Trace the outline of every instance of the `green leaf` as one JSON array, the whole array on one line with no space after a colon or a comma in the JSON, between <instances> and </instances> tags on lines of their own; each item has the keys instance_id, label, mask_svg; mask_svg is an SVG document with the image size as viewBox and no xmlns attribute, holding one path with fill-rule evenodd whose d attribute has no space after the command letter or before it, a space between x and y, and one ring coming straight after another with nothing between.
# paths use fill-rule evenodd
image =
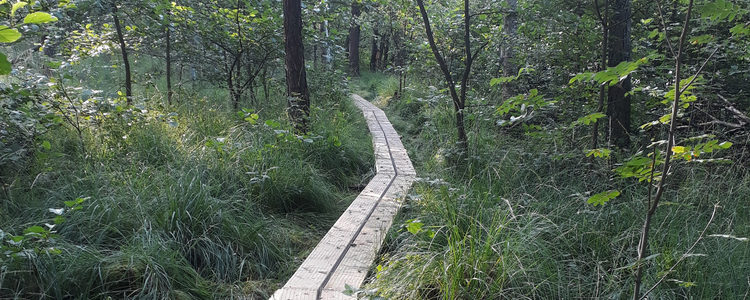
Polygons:
<instances>
[{"instance_id":1,"label":"green leaf","mask_svg":"<svg viewBox=\"0 0 750 300\"><path fill-rule=\"evenodd\" d=\"M672 150L675 154L679 154L687 152L689 149L683 146L674 146L672 149Z\"/></svg>"},{"instance_id":2,"label":"green leaf","mask_svg":"<svg viewBox=\"0 0 750 300\"><path fill-rule=\"evenodd\" d=\"M267 120L263 123L267 126L271 127L275 129L280 127L280 122L273 120Z\"/></svg>"},{"instance_id":3,"label":"green leaf","mask_svg":"<svg viewBox=\"0 0 750 300\"><path fill-rule=\"evenodd\" d=\"M10 62L8 60L6 55L2 53L0 53L0 75L4 75L9 74L12 70L12 66Z\"/></svg>"},{"instance_id":4,"label":"green leaf","mask_svg":"<svg viewBox=\"0 0 750 300\"><path fill-rule=\"evenodd\" d=\"M62 216L56 216L54 219L54 223L56 224L60 224L66 221L66 218Z\"/></svg>"},{"instance_id":5,"label":"green leaf","mask_svg":"<svg viewBox=\"0 0 750 300\"><path fill-rule=\"evenodd\" d=\"M706 34L708 35L703 35L691 38L690 41L691 44L698 45L707 43L715 39L713 35L710 35Z\"/></svg>"},{"instance_id":6,"label":"green leaf","mask_svg":"<svg viewBox=\"0 0 750 300\"><path fill-rule=\"evenodd\" d=\"M17 244L21 242L22 240L23 242L24 237L22 236L10 236L10 240L15 243Z\"/></svg>"},{"instance_id":7,"label":"green leaf","mask_svg":"<svg viewBox=\"0 0 750 300\"><path fill-rule=\"evenodd\" d=\"M660 117L659 121L664 124L670 123L669 122L671 118L672 114L671 113Z\"/></svg>"},{"instance_id":8,"label":"green leaf","mask_svg":"<svg viewBox=\"0 0 750 300\"><path fill-rule=\"evenodd\" d=\"M586 157L589 157L593 155L594 157L601 158L609 158L610 156L611 150L607 149L591 149L586 155Z\"/></svg>"},{"instance_id":9,"label":"green leaf","mask_svg":"<svg viewBox=\"0 0 750 300\"><path fill-rule=\"evenodd\" d=\"M20 1L12 5L11 14L12 18L14 16L16 11L21 8L25 7L28 3L26 2Z\"/></svg>"},{"instance_id":10,"label":"green leaf","mask_svg":"<svg viewBox=\"0 0 750 300\"><path fill-rule=\"evenodd\" d=\"M409 232L415 235L420 231L424 224L422 223L417 219L406 220L406 227Z\"/></svg>"},{"instance_id":11,"label":"green leaf","mask_svg":"<svg viewBox=\"0 0 750 300\"><path fill-rule=\"evenodd\" d=\"M24 19L24 23L29 24L39 24L56 21L58 20L57 18L47 13L41 12L36 12L26 16Z\"/></svg>"},{"instance_id":12,"label":"green leaf","mask_svg":"<svg viewBox=\"0 0 750 300\"><path fill-rule=\"evenodd\" d=\"M655 37L660 33L658 29L654 29L648 36L649 39L651 39Z\"/></svg>"},{"instance_id":13,"label":"green leaf","mask_svg":"<svg viewBox=\"0 0 750 300\"><path fill-rule=\"evenodd\" d=\"M8 27L9 26L0 26L0 43L10 43L14 42L19 39L22 35L19 33L17 29Z\"/></svg>"},{"instance_id":14,"label":"green leaf","mask_svg":"<svg viewBox=\"0 0 750 300\"><path fill-rule=\"evenodd\" d=\"M513 76L509 76L511 77L505 77L495 78L491 79L490 84L490 86L493 86L500 83L507 83L512 81L518 78L519 77Z\"/></svg>"},{"instance_id":15,"label":"green leaf","mask_svg":"<svg viewBox=\"0 0 750 300\"><path fill-rule=\"evenodd\" d=\"M45 140L46 141L43 141L41 145L44 149L49 150L51 149L51 145L49 141Z\"/></svg>"},{"instance_id":16,"label":"green leaf","mask_svg":"<svg viewBox=\"0 0 750 300\"><path fill-rule=\"evenodd\" d=\"M82 203L90 198L91 197L86 197L84 198L78 198L75 200L68 201L64 201L65 205L72 208L77 205Z\"/></svg>"},{"instance_id":17,"label":"green leaf","mask_svg":"<svg viewBox=\"0 0 750 300\"><path fill-rule=\"evenodd\" d=\"M730 28L730 33L737 36L742 35L750 35L750 24L745 25L743 24L736 24L731 30Z\"/></svg>"},{"instance_id":18,"label":"green leaf","mask_svg":"<svg viewBox=\"0 0 750 300\"><path fill-rule=\"evenodd\" d=\"M594 205L595 206L599 205L603 205L607 202L616 197L620 195L620 192L616 190L612 191L609 191L600 193L593 196L589 198L587 202Z\"/></svg>"},{"instance_id":19,"label":"green leaf","mask_svg":"<svg viewBox=\"0 0 750 300\"><path fill-rule=\"evenodd\" d=\"M604 113L594 113L580 118L572 124L575 125L573 126L580 124L589 125L599 119L606 116Z\"/></svg>"},{"instance_id":20,"label":"green leaf","mask_svg":"<svg viewBox=\"0 0 750 300\"><path fill-rule=\"evenodd\" d=\"M34 234L45 233L46 231L43 227L39 226L33 226L28 228L23 231L24 234Z\"/></svg>"}]
</instances>

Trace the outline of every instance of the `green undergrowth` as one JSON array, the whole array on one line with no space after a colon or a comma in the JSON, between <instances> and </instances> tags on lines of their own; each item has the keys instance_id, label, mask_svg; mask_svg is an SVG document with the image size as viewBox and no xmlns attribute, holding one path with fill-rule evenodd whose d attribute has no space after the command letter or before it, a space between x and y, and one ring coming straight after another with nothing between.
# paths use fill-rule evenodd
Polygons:
<instances>
[{"instance_id":1,"label":"green undergrowth","mask_svg":"<svg viewBox=\"0 0 750 300\"><path fill-rule=\"evenodd\" d=\"M391 230L368 284L359 294L395 299L631 299L639 236L646 208L647 185L636 180L618 179L613 176L611 162L589 158L562 136L549 135L539 138L509 133L499 128L478 110L467 110L471 152L463 157L453 148L455 131L449 100L435 90L415 87L415 82L400 99L389 101L386 113L400 134L418 171L419 176ZM650 299L743 299L750 289L750 246L746 238L750 236L750 171L743 163L730 164L685 164L674 167L663 203L655 216L652 235L649 242L651 256L643 262L646 268L643 285L648 289L664 276L664 282L651 292ZM621 190L623 195L601 207L588 204L587 199L595 193L615 188ZM368 82L387 82L383 89L378 85L370 97L375 103L391 95L390 78L367 75ZM667 272L696 241L709 221L716 203L719 207L703 238L686 258L671 272Z\"/></svg>"},{"instance_id":2,"label":"green undergrowth","mask_svg":"<svg viewBox=\"0 0 750 300\"><path fill-rule=\"evenodd\" d=\"M360 111L353 106L335 76L320 74L313 76L312 131L307 137L293 134L284 114L285 98L274 94L271 102L239 113L229 109L225 98L195 97L196 93L183 94L179 105L166 108L155 102L142 103L134 119L112 117L86 126L80 136L69 125L54 129L41 138L50 143L45 156L30 157L20 168L2 170L3 190L0 196L0 237L4 254L0 258L0 299L265 299L284 283L357 193L356 189L373 175L373 152L366 125Z\"/></svg>"}]
</instances>

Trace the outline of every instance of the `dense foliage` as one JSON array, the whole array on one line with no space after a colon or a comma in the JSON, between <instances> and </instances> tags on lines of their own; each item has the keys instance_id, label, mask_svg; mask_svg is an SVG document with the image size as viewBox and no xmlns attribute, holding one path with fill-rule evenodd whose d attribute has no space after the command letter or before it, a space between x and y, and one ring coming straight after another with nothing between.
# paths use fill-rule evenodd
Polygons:
<instances>
[{"instance_id":1,"label":"dense foliage","mask_svg":"<svg viewBox=\"0 0 750 300\"><path fill-rule=\"evenodd\" d=\"M403 138L420 176L391 232L367 286L352 292L366 298L411 299L705 298L742 299L750 290L748 131L750 127L750 4L747 0L419 1L283 2L301 9L303 38L293 61L284 28L288 5L268 0L208 1L0 0L0 298L141 299L267 298L289 276L372 173L372 149L360 113L346 100L349 89L384 107ZM297 95L308 111L297 114L291 109ZM305 92L294 87L305 76Z\"/></svg>"}]
</instances>

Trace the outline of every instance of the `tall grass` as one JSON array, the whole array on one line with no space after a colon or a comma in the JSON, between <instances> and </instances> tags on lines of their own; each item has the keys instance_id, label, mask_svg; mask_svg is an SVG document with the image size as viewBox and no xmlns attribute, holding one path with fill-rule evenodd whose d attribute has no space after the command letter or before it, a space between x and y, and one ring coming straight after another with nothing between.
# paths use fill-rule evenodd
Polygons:
<instances>
[{"instance_id":1,"label":"tall grass","mask_svg":"<svg viewBox=\"0 0 750 300\"><path fill-rule=\"evenodd\" d=\"M159 103L141 103L147 111L135 122L110 120L86 127L83 144L87 151L83 154L78 135L65 128L58 129L43 137L51 143L51 158L32 161L28 169L19 171L5 188L0 223L3 232L18 235L28 226L52 224L55 216L49 209L65 208L64 201L87 197L81 210L65 212L66 220L53 228L54 238L23 245L28 251L26 257L3 256L0 272L0 298L83 299L265 299L283 283L332 224L354 196L350 188L366 181L372 172L373 154L365 123L359 111L350 104L345 90L333 85L340 78L330 74L315 74L313 96L312 132L305 138L294 137L284 115L285 98L274 94L274 101L255 108L260 117L257 125L246 121L225 106L226 99L191 98L172 108L165 108ZM173 113L172 125L163 116Z\"/></svg>"},{"instance_id":2,"label":"tall grass","mask_svg":"<svg viewBox=\"0 0 750 300\"><path fill-rule=\"evenodd\" d=\"M608 164L603 161L593 161L562 138L551 136L541 139L524 136L510 136L493 126L491 122L477 118L470 121L472 152L466 160L455 161L450 148L454 135L451 107L437 95L423 89L408 90L398 103L390 103L388 114L401 134L422 178L413 190L390 235L367 289L376 288L379 294L390 299L624 299L632 297L633 268L642 220L646 210L647 185L633 181L613 178ZM643 262L649 270L643 285L649 287L666 275L666 280L650 294L653 299L743 299L750 289L750 244L734 237L750 237L749 170L744 165L707 165L689 164L675 168L666 201L656 216L655 234L650 240L650 253L659 254ZM666 273L695 241L708 222L716 202L720 207L704 238L688 258L671 273ZM621 189L623 195L603 206L594 207L586 202L588 195L613 188ZM418 232L407 230L414 221L424 224ZM418 116L413 115L410 103L418 103ZM410 117L402 117L406 109Z\"/></svg>"}]
</instances>

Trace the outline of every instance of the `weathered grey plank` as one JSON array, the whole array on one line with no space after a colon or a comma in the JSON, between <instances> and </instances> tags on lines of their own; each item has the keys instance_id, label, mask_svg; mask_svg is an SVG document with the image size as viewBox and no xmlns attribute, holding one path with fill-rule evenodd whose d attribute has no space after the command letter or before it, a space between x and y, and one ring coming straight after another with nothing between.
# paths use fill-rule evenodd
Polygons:
<instances>
[{"instance_id":1,"label":"weathered grey plank","mask_svg":"<svg viewBox=\"0 0 750 300\"><path fill-rule=\"evenodd\" d=\"M377 174L341 216L282 289L277 290L271 298L275 300L338 299L346 300L355 299L342 293L346 284L357 288L362 284L369 269L378 252L404 197L414 180L416 173L398 134L388 120L384 112L372 104L356 95L352 95L354 104L362 110L372 136Z\"/></svg>"}]
</instances>

